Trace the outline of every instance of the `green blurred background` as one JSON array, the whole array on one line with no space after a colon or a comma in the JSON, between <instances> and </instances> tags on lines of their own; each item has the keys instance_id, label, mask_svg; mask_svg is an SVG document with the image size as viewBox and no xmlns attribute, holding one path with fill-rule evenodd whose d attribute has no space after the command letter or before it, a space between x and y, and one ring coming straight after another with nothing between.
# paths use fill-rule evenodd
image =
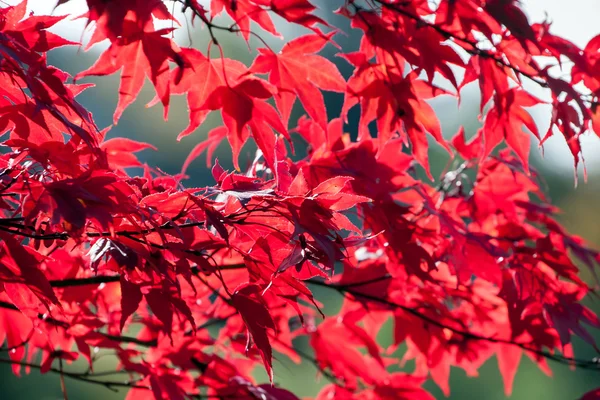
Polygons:
<instances>
[{"instance_id":1,"label":"green blurred background","mask_svg":"<svg viewBox=\"0 0 600 400\"><path fill-rule=\"evenodd\" d=\"M543 160L539 151L533 143L532 162L544 178L548 193L554 204L565 210L559 218L571 232L581 235L594 245L600 246L600 226L597 209L600 198L600 177L596 157L598 146L597 138L590 138L585 149L587 157L589 181L584 185L580 168L580 185L575 189L572 162L563 138L553 137L546 146L546 156ZM176 137L188 124L187 105L183 96L172 96L168 123L163 120L161 106L144 107L153 97L153 87L148 81L138 100L126 110L118 124L110 130L108 137L123 136L153 144L158 148L158 152L146 151L140 154L140 159L169 173L179 173L184 159L195 144L205 139L209 130L221 123L217 113L211 114L205 123L191 135L177 143ZM551 364L554 377L547 377L525 356L516 377L512 399L577 399L585 392L600 385L600 373L571 369L566 366ZM63 399L58 376L54 374L40 375L36 370L20 378L13 376L9 365L0 364L0 399ZM445 137L449 138L463 125L468 135L473 135L480 125L477 118L479 111L478 88L470 86L464 90L460 109L454 99L448 96L431 101L441 121ZM453 369L451 375L451 399L504 399L503 386L495 359L491 358L481 369L479 378L467 378L462 370ZM274 366L276 383L290 389L299 396L314 396L327 381L319 378L313 366L306 363L298 367L283 355L276 355ZM119 75L109 77L85 79L85 82L95 82L99 86L86 90L79 98L80 102L92 112L99 127L103 128L111 124L118 94ZM74 75L90 66L106 46L100 45L88 52L75 48L58 49L50 54L48 62ZM123 399L125 391L114 393L104 388L74 381L66 378L69 399ZM237 59L249 65L254 57L242 39L231 34L222 34L217 36L226 56ZM201 156L188 168L189 186L213 184L205 156ZM335 37L345 51L357 49L359 34L350 30L344 18L328 18L331 24L340 27L346 32ZM207 30L196 29L190 34L183 30L176 38L181 46L192 46L204 52L208 45ZM448 155L432 143L430 158L432 174L438 176L447 164ZM69 22L59 27L58 32L74 40L80 39L82 23ZM326 100L330 118L339 115L343 96L327 93ZM335 55L336 51L331 45L322 54L334 61L346 77L352 72L349 66ZM232 168L229 145L224 141L215 155L226 168ZM598 355L579 341L575 341L575 354L580 358L591 358ZM276 20L280 32L287 38L305 33L300 30L292 30L280 20ZM325 311L334 313L339 304L339 298L325 298L324 292L314 292L329 304ZM533 10L555 6L555 2L542 2L531 0L522 2ZM95 367L98 371L111 370L115 361L109 357L103 357ZM240 166L253 157L255 146L247 144L241 153ZM49 10L48 1L30 2L30 7L39 14ZM358 113L356 107L351 114L346 131L354 134ZM539 123L548 118L546 108L541 107L532 111ZM391 329L389 323L378 337L382 344L389 343ZM437 398L445 397L434 383L428 381L425 386ZM84 362L77 362L67 368L73 371L82 371L86 369ZM303 112L297 103L290 127ZM566 36L573 33L579 38L576 25L570 25L570 32L558 32ZM589 298L587 304L599 313L600 305ZM331 10L340 5L340 1L330 1L325 8ZM270 40L269 44L276 48L281 48L282 41ZM266 380L264 372L257 370L257 377ZM251 40L251 48L261 47L260 43ZM596 4L586 6L594 9L600 13L600 7ZM413 365L409 362L404 369L411 372ZM581 0L579 6L585 7L588 1ZM590 279L589 273L582 268L585 276ZM599 332L594 331L595 337L600 340ZM299 142L298 150L302 155L302 146ZM305 341L300 340L298 344L305 347ZM223 24L229 23L228 19L221 19ZM187 26L179 14L182 25Z\"/></svg>"}]
</instances>

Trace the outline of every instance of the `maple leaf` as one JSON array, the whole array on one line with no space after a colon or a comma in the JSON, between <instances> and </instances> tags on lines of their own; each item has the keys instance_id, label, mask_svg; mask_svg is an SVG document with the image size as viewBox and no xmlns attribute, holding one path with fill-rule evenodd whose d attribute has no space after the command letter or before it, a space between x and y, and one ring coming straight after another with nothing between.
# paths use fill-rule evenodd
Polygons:
<instances>
[{"instance_id":1,"label":"maple leaf","mask_svg":"<svg viewBox=\"0 0 600 400\"><path fill-rule=\"evenodd\" d=\"M316 7L307 0L270 0L270 7L271 11L277 14L285 19L289 22L298 24L313 30L317 33L321 33L313 26L319 24L330 26L325 21L311 13L316 10Z\"/></svg>"},{"instance_id":2,"label":"maple leaf","mask_svg":"<svg viewBox=\"0 0 600 400\"><path fill-rule=\"evenodd\" d=\"M563 346L570 343L571 332L573 332L597 349L594 339L581 324L582 321L597 328L600 328L600 319L588 308L580 304L574 302L574 294L558 294L556 304L546 304L544 307L544 316L548 321L549 325L554 326L558 333Z\"/></svg>"},{"instance_id":3,"label":"maple leaf","mask_svg":"<svg viewBox=\"0 0 600 400\"><path fill-rule=\"evenodd\" d=\"M223 127L217 127L209 132L206 140L197 144L192 150L187 157L182 166L181 173L183 175L193 160L200 156L207 149L207 160L206 165L210 167L212 156L217 147L226 136L227 134L227 128Z\"/></svg>"},{"instance_id":4,"label":"maple leaf","mask_svg":"<svg viewBox=\"0 0 600 400\"><path fill-rule=\"evenodd\" d=\"M47 30L49 28L68 17L66 16L30 16L25 19L27 5L27 1L25 0L15 6L8 8L3 22L2 31L18 40L33 51L40 52L46 52L55 48L67 45L73 45L77 43L65 39Z\"/></svg>"},{"instance_id":5,"label":"maple leaf","mask_svg":"<svg viewBox=\"0 0 600 400\"><path fill-rule=\"evenodd\" d=\"M512 392L514 379L520 362L523 351L520 349L512 346L502 345L497 352L498 366L504 381L505 393L506 396L510 396Z\"/></svg>"},{"instance_id":6,"label":"maple leaf","mask_svg":"<svg viewBox=\"0 0 600 400\"><path fill-rule=\"evenodd\" d=\"M251 1L225 0L213 0L210 4L210 11L212 16L215 17L222 13L225 10L232 18L239 27L239 31L247 42L251 35L250 25L250 21L254 21L262 28L266 31L276 36L280 37L267 11L260 6L260 0L255 4L257 2Z\"/></svg>"},{"instance_id":7,"label":"maple leaf","mask_svg":"<svg viewBox=\"0 0 600 400\"><path fill-rule=\"evenodd\" d=\"M327 129L327 116L323 96L318 88L338 92L345 92L345 81L333 63L323 57L313 54L320 51L328 42L335 33L323 37L316 35L303 36L288 42L278 55L265 48L259 49L259 55L254 61L249 70L255 73L269 73L269 82L278 88L278 92L275 96L277 106L281 113L284 124L287 126L295 99L297 96L310 117L314 120L325 130Z\"/></svg>"},{"instance_id":8,"label":"maple leaf","mask_svg":"<svg viewBox=\"0 0 600 400\"><path fill-rule=\"evenodd\" d=\"M593 110L592 123L592 129L596 134L600 136L600 107L596 106Z\"/></svg>"},{"instance_id":9,"label":"maple leaf","mask_svg":"<svg viewBox=\"0 0 600 400\"><path fill-rule=\"evenodd\" d=\"M189 62L189 67L178 66L171 73L171 94L186 94L189 111L190 125L178 135L177 141L190 134L201 125L210 111L202 108L208 98L219 86L236 84L242 75L246 73L247 67L239 61L227 58L208 58L195 49L183 48L180 55ZM159 99L155 98L151 104Z\"/></svg>"},{"instance_id":10,"label":"maple leaf","mask_svg":"<svg viewBox=\"0 0 600 400\"><path fill-rule=\"evenodd\" d=\"M442 2L437 10L435 23L444 27L447 31L458 35L462 35L466 34L469 38L473 38L473 32L477 31L482 33L490 40L493 34L501 30L500 24L492 16L487 13L482 13L477 2L459 2L450 2Z\"/></svg>"},{"instance_id":11,"label":"maple leaf","mask_svg":"<svg viewBox=\"0 0 600 400\"><path fill-rule=\"evenodd\" d=\"M519 2L518 0L493 0L485 2L485 10L495 19L507 27L513 35L522 40L528 40L533 42L537 42L535 34L528 22L526 15L518 6ZM522 43L526 46L525 42Z\"/></svg>"},{"instance_id":12,"label":"maple leaf","mask_svg":"<svg viewBox=\"0 0 600 400\"><path fill-rule=\"evenodd\" d=\"M257 346L260 353L266 370L272 383L273 380L272 363L272 351L267 332L267 329L275 330L276 328L273 320L267 308L265 301L260 293L260 289L257 285L249 284L243 284L237 288L232 295L231 300L233 305L240 314L248 331L248 339L246 347L248 351L251 341Z\"/></svg>"},{"instance_id":13,"label":"maple leaf","mask_svg":"<svg viewBox=\"0 0 600 400\"><path fill-rule=\"evenodd\" d=\"M174 19L169 12L166 4L160 0L121 0L117 2L113 1L95 0L86 0L89 11L83 16L88 18L87 26L92 22L95 23L93 35L87 45L86 50L102 40L109 39L113 42L124 35L130 34L130 27L127 25L132 21L140 28L142 28L152 21L152 17L163 19Z\"/></svg>"},{"instance_id":14,"label":"maple leaf","mask_svg":"<svg viewBox=\"0 0 600 400\"><path fill-rule=\"evenodd\" d=\"M509 146L515 151L521 160L526 170L530 169L529 168L528 158L529 160L530 140L528 134L522 130L523 125L539 139L540 138L537 126L530 114L523 107L532 107L542 102L525 91L518 91L512 88L503 94L495 97L497 102L491 110L487 114L483 129L484 145L482 158L487 157L494 148L504 138Z\"/></svg>"},{"instance_id":15,"label":"maple leaf","mask_svg":"<svg viewBox=\"0 0 600 400\"><path fill-rule=\"evenodd\" d=\"M477 134L472 139L469 143L466 143L465 136L464 127L461 126L459 130L456 135L452 139L452 145L457 151L465 160L476 159L480 159L480 155L482 151L482 130L478 130Z\"/></svg>"},{"instance_id":16,"label":"maple leaf","mask_svg":"<svg viewBox=\"0 0 600 400\"><path fill-rule=\"evenodd\" d=\"M158 150L152 144L138 142L130 139L122 138L114 138L103 142L99 147L106 152L108 162L112 165L120 167L134 167L142 165L133 153L141 151L145 149L149 149Z\"/></svg>"},{"instance_id":17,"label":"maple leaf","mask_svg":"<svg viewBox=\"0 0 600 400\"><path fill-rule=\"evenodd\" d=\"M163 36L174 30L171 28L155 31L148 27L143 31L137 30L137 26L125 20L123 29L132 29L131 33L112 42L110 46L90 68L77 74L73 80L77 80L87 76L102 76L112 74L122 69L119 91L119 100L113 118L113 124L117 123L125 109L136 99L142 88L146 75L151 80L164 107L164 118L167 119L170 94L169 71L169 60L182 64L183 62L172 40Z\"/></svg>"},{"instance_id":18,"label":"maple leaf","mask_svg":"<svg viewBox=\"0 0 600 400\"><path fill-rule=\"evenodd\" d=\"M50 311L50 304L61 305L48 280L39 268L40 263L39 256L34 250L28 247L24 247L14 238L5 232L0 232L0 237L3 241L3 245L2 249L4 254L3 262L11 271L17 279L14 288L5 284L4 289L13 294L12 299L24 312L28 308L32 308L37 309L36 304L31 302L28 298L26 294L22 293L20 285L25 285L45 306Z\"/></svg>"},{"instance_id":19,"label":"maple leaf","mask_svg":"<svg viewBox=\"0 0 600 400\"><path fill-rule=\"evenodd\" d=\"M386 65L369 63L365 54L357 53L344 56L349 62L357 67L353 75L348 82L348 87L341 115L347 116L348 111L356 104L361 104L361 117L359 125L359 136L365 138L369 136L368 124L375 119L377 124L379 139L384 143L390 139L396 131L404 131L410 140L415 158L425 169L429 176L428 145L425 133L431 134L446 150L451 151L442 136L439 121L430 105L423 100L445 93L445 91L424 81L417 79L417 75L413 72L404 77L398 75L394 71L397 67L390 67Z\"/></svg>"},{"instance_id":20,"label":"maple leaf","mask_svg":"<svg viewBox=\"0 0 600 400\"><path fill-rule=\"evenodd\" d=\"M128 281L126 277L122 275L120 279L121 293L121 309L120 330L122 331L129 316L130 316L137 310L142 299L142 293L139 286L132 283Z\"/></svg>"},{"instance_id":21,"label":"maple leaf","mask_svg":"<svg viewBox=\"0 0 600 400\"><path fill-rule=\"evenodd\" d=\"M325 367L330 367L333 373L345 382L347 388L354 389L358 383L356 378L361 378L366 384L370 385L385 381L387 374L378 350L378 345L371 340L360 328L349 323L327 319L311 337L311 345L315 350L318 362ZM359 352L357 346L365 346L374 358L366 357Z\"/></svg>"},{"instance_id":22,"label":"maple leaf","mask_svg":"<svg viewBox=\"0 0 600 400\"><path fill-rule=\"evenodd\" d=\"M10 359L18 362L12 365L12 370L15 375L20 376L21 367L20 363L26 355L25 348L22 344L26 341L28 333L34 328L32 321L25 315L18 311L4 309L0 311L0 328L0 339L4 343L6 338L7 345L14 350L8 353Z\"/></svg>"},{"instance_id":23,"label":"maple leaf","mask_svg":"<svg viewBox=\"0 0 600 400\"><path fill-rule=\"evenodd\" d=\"M275 89L263 80L251 78L241 81L232 87L224 85L216 88L208 97L200 110L221 110L224 123L228 130L227 137L232 148L234 165L239 171L239 154L250 133L253 137L268 164L273 167L275 158L274 150L275 138L274 129L285 136L291 144L291 139L276 110L270 105L264 101L273 96Z\"/></svg>"}]
</instances>

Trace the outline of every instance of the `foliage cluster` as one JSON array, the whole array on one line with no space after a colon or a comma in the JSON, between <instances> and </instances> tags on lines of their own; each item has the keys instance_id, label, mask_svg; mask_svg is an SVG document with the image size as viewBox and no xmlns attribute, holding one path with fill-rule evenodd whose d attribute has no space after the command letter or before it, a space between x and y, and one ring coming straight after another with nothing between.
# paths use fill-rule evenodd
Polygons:
<instances>
[{"instance_id":1,"label":"foliage cluster","mask_svg":"<svg viewBox=\"0 0 600 400\"><path fill-rule=\"evenodd\" d=\"M448 395L450 367L461 368L472 376L487 359L496 356L508 395L523 354L549 373L548 360L598 370L600 364L573 355L573 335L596 347L588 327L600 328L600 318L581 302L592 289L581 277L576 260L595 276L600 254L561 227L528 162L531 133L542 143L555 133L564 136L577 167L581 134L600 134L600 35L581 48L553 34L549 22L531 24L516 0L345 0L337 11L363 36L355 51L337 54L354 69L351 76L343 77L334 63L318 54L326 46L336 46L336 31L308 0L212 0L201 5L197 0L87 0L86 18L93 33L85 48L107 40L111 43L92 67L72 77L47 63L47 52L57 47L77 45L47 30L67 16L26 15L26 2L0 9L0 121L3 151L0 157L0 342L16 375L33 368L109 388L128 388L127 400L192 398L289 400L298 398L277 383L272 361L274 350L294 362L311 361L328 382L316 399L431 399L421 385L429 377ZM79 82L86 77L116 74L121 76L115 124L149 78L167 117L171 95L187 95L190 125L178 136L183 138L200 126L210 112L219 111L224 122L195 147L176 176L140 163L135 153L153 146L124 138L104 139L108 129L100 129L75 97L92 85ZM480 85L482 129L468 142L462 129L447 143L428 100L444 95L457 97L467 84ZM278 35L272 18L282 19L311 32L289 42L277 53L265 43L250 66L224 56L214 33L221 30L244 38ZM189 21L213 39L206 51L176 46L170 34L182 24L172 16L172 6L181 7ZM417 177L420 167L429 175L429 135L456 159L437 185ZM201 188L185 187L189 163L206 151L215 185ZM531 94L525 81L545 88L551 95L547 132L540 132L528 109L543 102ZM232 150L236 170L227 172L211 155L225 138ZM117 371L95 371L98 348L111 352L120 360ZM334 116L326 108L322 91L341 93L345 97L341 113ZM251 138L259 150L243 172L238 160L241 148ZM344 130L350 108L360 108L358 136L354 141ZM393 344L384 350L376 337L387 322L393 323ZM322 304L333 296L344 298L336 315L322 315ZM258 364L264 367L271 382L256 382L251 373ZM307 142L306 154L294 154L292 134ZM297 100L307 115L291 125L290 115ZM74 371L68 364L79 357L88 361L88 371ZM219 26L213 18L226 12L235 23ZM294 339L306 337L314 353L295 346ZM399 345L407 346L402 361L390 356ZM399 372L406 360L415 360L413 372ZM172 21L172 28L155 29L156 20ZM316 287L329 294L320 299L312 293ZM450 90L438 86L439 79L449 82ZM133 176L130 167L141 167L141 175ZM600 389L583 398L600 398Z\"/></svg>"}]
</instances>

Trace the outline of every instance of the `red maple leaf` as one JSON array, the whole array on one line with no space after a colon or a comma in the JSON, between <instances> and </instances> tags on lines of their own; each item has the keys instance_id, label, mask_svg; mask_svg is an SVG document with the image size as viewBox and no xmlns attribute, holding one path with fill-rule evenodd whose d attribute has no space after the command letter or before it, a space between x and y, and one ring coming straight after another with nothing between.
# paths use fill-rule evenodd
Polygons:
<instances>
[{"instance_id":1,"label":"red maple leaf","mask_svg":"<svg viewBox=\"0 0 600 400\"><path fill-rule=\"evenodd\" d=\"M276 91L274 87L262 80L251 78L241 81L233 86L222 85L216 88L208 97L199 110L221 110L224 123L228 130L227 137L232 148L234 164L239 171L238 157L242 147L251 133L268 164L273 167L275 158L274 151L275 136L273 129L282 134L291 142L289 135L276 110L266 102Z\"/></svg>"},{"instance_id":2,"label":"red maple leaf","mask_svg":"<svg viewBox=\"0 0 600 400\"><path fill-rule=\"evenodd\" d=\"M173 61L183 65L183 61L172 40L163 36L174 30L171 28L154 31L152 27L147 25L143 31L133 22L126 20L123 23L124 29L123 36L116 39L111 45L90 68L76 75L75 80L94 75L99 76L110 75L122 69L118 103L113 118L114 124L118 122L123 112L137 97L143 86L146 76L150 79L154 86L157 94L164 107L164 114L165 120L168 114L170 91L169 61Z\"/></svg>"},{"instance_id":3,"label":"red maple leaf","mask_svg":"<svg viewBox=\"0 0 600 400\"><path fill-rule=\"evenodd\" d=\"M542 102L525 91L519 91L512 89L504 93L496 95L494 107L487 114L483 129L484 146L482 158L487 157L490 153L500 142L504 138L509 146L515 151L523 163L527 171L529 167L528 163L530 144L530 139L528 134L523 131L523 125L539 139L540 138L537 126L529 112L524 109L524 107L532 107Z\"/></svg>"},{"instance_id":4,"label":"red maple leaf","mask_svg":"<svg viewBox=\"0 0 600 400\"><path fill-rule=\"evenodd\" d=\"M202 124L210 110L202 109L208 97L221 85L235 85L243 74L247 72L247 67L239 61L227 58L207 58L200 52L194 49L182 49L181 56L187 60L189 67L179 66L172 71L171 76L172 85L171 94L186 94L189 111L190 125L177 136L178 140L190 134ZM159 99L157 97L151 104ZM178 75L182 78L177 80Z\"/></svg>"},{"instance_id":5,"label":"red maple leaf","mask_svg":"<svg viewBox=\"0 0 600 400\"><path fill-rule=\"evenodd\" d=\"M272 351L268 336L267 329L274 330L276 329L274 322L268 310L267 305L260 292L260 288L256 285L249 284L245 284L238 287L232 295L231 300L233 305L240 314L248 330L247 350L252 342L256 345L260 353L271 382L273 381L272 362Z\"/></svg>"},{"instance_id":6,"label":"red maple leaf","mask_svg":"<svg viewBox=\"0 0 600 400\"><path fill-rule=\"evenodd\" d=\"M255 73L269 73L269 82L278 88L278 92L275 96L277 106L281 113L284 124L287 125L296 97L299 99L309 116L314 120L325 130L327 129L327 116L323 96L318 88L344 93L346 84L344 79L333 63L323 57L313 54L320 51L328 42L332 35L324 37L316 35L308 35L293 40L287 43L278 55L267 49L259 49L260 54L254 61L249 70Z\"/></svg>"}]
</instances>

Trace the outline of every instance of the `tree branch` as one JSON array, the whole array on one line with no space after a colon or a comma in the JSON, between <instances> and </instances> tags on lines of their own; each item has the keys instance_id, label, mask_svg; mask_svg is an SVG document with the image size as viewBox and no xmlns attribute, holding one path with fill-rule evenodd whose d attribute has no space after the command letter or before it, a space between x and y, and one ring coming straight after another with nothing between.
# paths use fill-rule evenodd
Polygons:
<instances>
[{"instance_id":1,"label":"tree branch","mask_svg":"<svg viewBox=\"0 0 600 400\"><path fill-rule=\"evenodd\" d=\"M84 233L84 235L91 238L102 237L106 237L123 236L127 237L145 235L156 232L159 230L165 230L182 229L194 227L202 227L206 224L204 221L179 224L173 224L171 220L157 227L138 230L121 230L113 232L99 232L89 231ZM42 234L34 232L28 232L23 230L34 230L33 227L18 224L13 222L21 218L8 218L4 219L0 219L0 230L13 234L39 240L67 240L72 236L67 232L58 232L46 234Z\"/></svg>"},{"instance_id":2,"label":"tree branch","mask_svg":"<svg viewBox=\"0 0 600 400\"><path fill-rule=\"evenodd\" d=\"M113 335L105 333L99 332L95 332L100 334L110 340L126 343L134 343L146 347L157 347L157 340L141 340L133 337L127 336L123 336ZM38 314L37 316L40 320L44 321L53 325L59 326L66 329L70 326L68 322L64 321L57 320L53 318L48 317L43 314ZM4 301L0 301L0 308L8 309L9 310L20 311L16 306L10 303ZM16 346L12 346L10 349L24 346L27 341L23 343ZM5 351L8 349L0 349Z\"/></svg>"},{"instance_id":3,"label":"tree branch","mask_svg":"<svg viewBox=\"0 0 600 400\"><path fill-rule=\"evenodd\" d=\"M50 285L54 288L65 288L97 284L118 282L120 279L120 274L114 275L106 275L83 278L73 278L57 280L50 280ZM217 267L220 270L233 270L245 268L245 264L240 263L238 264L225 265ZM192 274L197 275L202 271L197 267L191 267Z\"/></svg>"},{"instance_id":4,"label":"tree branch","mask_svg":"<svg viewBox=\"0 0 600 400\"><path fill-rule=\"evenodd\" d=\"M430 324L462 336L466 339L471 340L485 341L493 343L499 343L519 347L523 350L556 362L576 366L580 368L600 371L600 361L595 359L591 360L585 360L568 357L533 348L529 344L517 342L511 340L484 336L464 330L459 329L442 323L414 309L394 302L387 299L352 290L350 286L330 284L313 278L307 281L308 283L334 290L346 297L350 295L356 298L360 297L364 299L382 304L396 309L400 309Z\"/></svg>"},{"instance_id":5,"label":"tree branch","mask_svg":"<svg viewBox=\"0 0 600 400\"><path fill-rule=\"evenodd\" d=\"M114 388L133 388L151 390L149 386L138 385L133 382L113 381L101 381L90 378L88 374L84 373L75 373L63 371L52 367L49 371L54 373L61 374L72 379L103 386L114 391ZM24 366L35 369L41 369L41 366L36 364L20 361L0 358L0 363Z\"/></svg>"},{"instance_id":6,"label":"tree branch","mask_svg":"<svg viewBox=\"0 0 600 400\"><path fill-rule=\"evenodd\" d=\"M153 389L149 386L137 384L135 381L106 381L93 379L93 375L86 373L79 373L67 372L61 369L52 368L48 371L71 379L104 387L114 392L118 392L117 388L138 389L151 391ZM190 393L185 393L186 398L201 399L215 399L224 400L247 399L249 395L206 395ZM8 359L0 358L0 363L3 364L19 365L39 370L41 369L41 365ZM116 374L124 371L115 371Z\"/></svg>"}]
</instances>

